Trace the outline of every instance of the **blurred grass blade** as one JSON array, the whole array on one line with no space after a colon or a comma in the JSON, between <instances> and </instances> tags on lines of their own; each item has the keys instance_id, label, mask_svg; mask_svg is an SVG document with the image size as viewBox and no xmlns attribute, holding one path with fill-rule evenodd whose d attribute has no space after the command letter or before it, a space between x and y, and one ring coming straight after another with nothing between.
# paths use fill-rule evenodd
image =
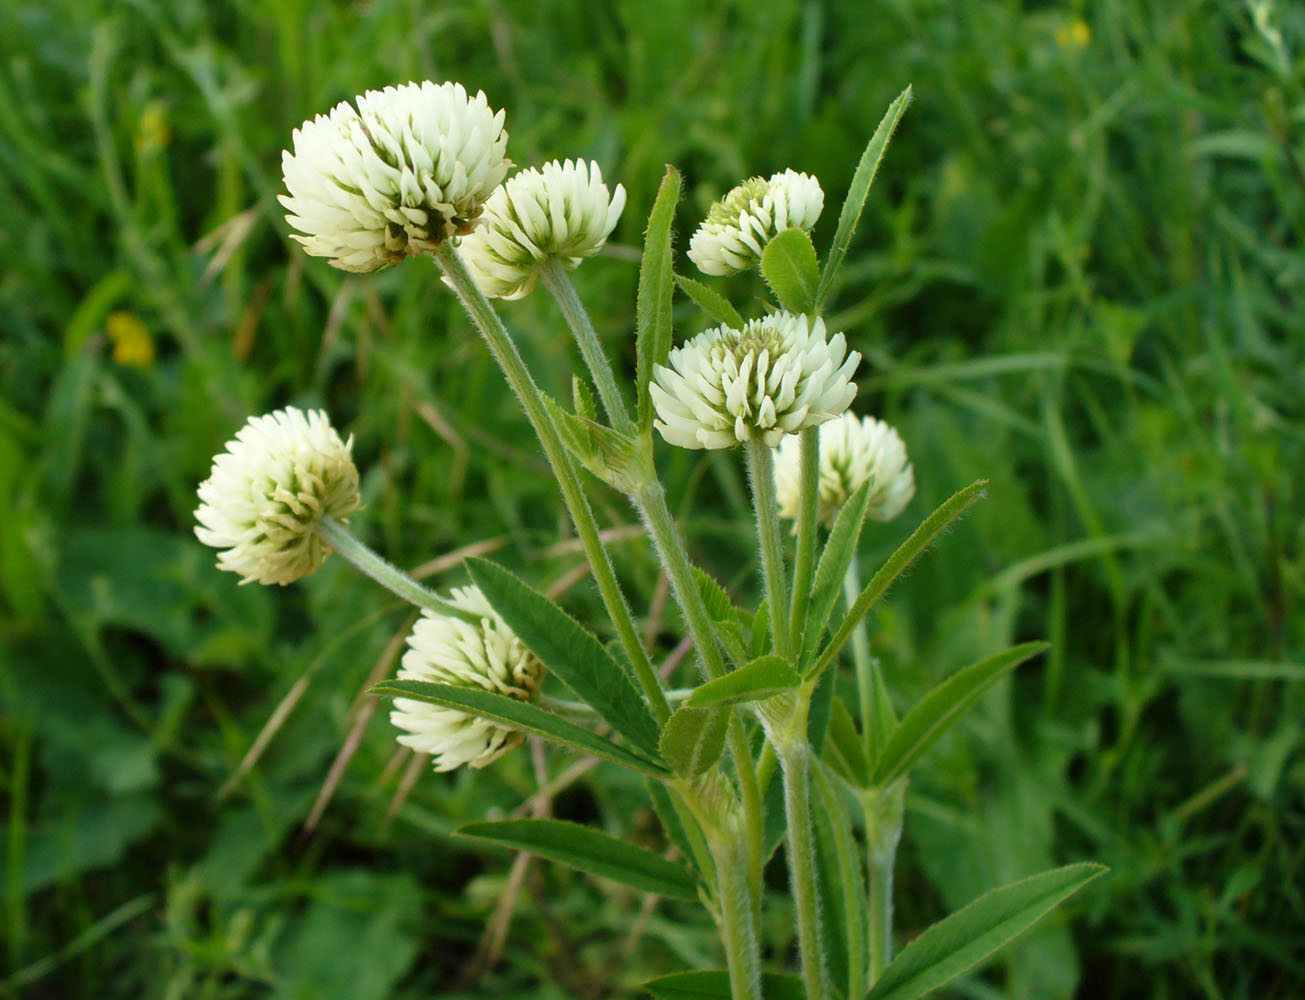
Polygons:
<instances>
[{"instance_id":1,"label":"blurred grass blade","mask_svg":"<svg viewBox=\"0 0 1305 1000\"><path fill-rule=\"evenodd\" d=\"M716 763L723 751L729 710L723 707L696 708L686 704L677 709L668 719L661 736L659 747L662 756L676 773L687 778L693 778L703 773Z\"/></svg>"},{"instance_id":2,"label":"blurred grass blade","mask_svg":"<svg viewBox=\"0 0 1305 1000\"><path fill-rule=\"evenodd\" d=\"M1051 870L988 892L922 933L901 951L869 993L865 1000L914 1000L947 983L982 962L1030 928L1064 900L1107 871L1106 866L1084 863Z\"/></svg>"},{"instance_id":3,"label":"blurred grass blade","mask_svg":"<svg viewBox=\"0 0 1305 1000\"><path fill-rule=\"evenodd\" d=\"M646 774L663 778L669 773L664 767L580 726L563 719L535 705L482 690L413 680L395 679L371 687L370 693L380 696L407 697L459 710L515 728Z\"/></svg>"},{"instance_id":4,"label":"blurred grass blade","mask_svg":"<svg viewBox=\"0 0 1305 1000\"><path fill-rule=\"evenodd\" d=\"M696 902L699 898L696 878L689 870L658 855L594 829L574 823L556 820L524 819L466 824L457 831L460 835L507 845L650 893Z\"/></svg>"},{"instance_id":5,"label":"blurred grass blade","mask_svg":"<svg viewBox=\"0 0 1305 1000\"><path fill-rule=\"evenodd\" d=\"M823 758L838 774L856 788L871 788L869 761L866 754L864 742L848 709L841 699L835 698L832 706Z\"/></svg>"},{"instance_id":6,"label":"blurred grass blade","mask_svg":"<svg viewBox=\"0 0 1305 1000\"><path fill-rule=\"evenodd\" d=\"M720 323L739 330L744 325L744 321L738 312L720 293L698 281L676 273L674 280L681 290L710 317Z\"/></svg>"},{"instance_id":7,"label":"blurred grass blade","mask_svg":"<svg viewBox=\"0 0 1305 1000\"><path fill-rule=\"evenodd\" d=\"M857 624L896 580L937 538L946 528L985 495L988 480L980 479L956 493L933 512L881 567L859 595L833 637L807 675L819 674L833 661L850 637Z\"/></svg>"},{"instance_id":8,"label":"blurred grass blade","mask_svg":"<svg viewBox=\"0 0 1305 1000\"><path fill-rule=\"evenodd\" d=\"M637 357L638 427L645 432L652 424L652 405L648 387L654 365L664 363L672 343L673 252L671 231L681 186L680 173L669 164L649 218L642 259L637 297Z\"/></svg>"},{"instance_id":9,"label":"blurred grass blade","mask_svg":"<svg viewBox=\"0 0 1305 1000\"><path fill-rule=\"evenodd\" d=\"M728 970L707 970L675 973L644 983L643 988L659 1000L731 1000L731 995ZM762 994L768 1000L806 1000L805 988L801 980L791 975L773 972L762 972Z\"/></svg>"},{"instance_id":10,"label":"blurred grass blade","mask_svg":"<svg viewBox=\"0 0 1305 1000\"><path fill-rule=\"evenodd\" d=\"M865 149L857 167L841 210L837 230L819 284L815 299L815 307L818 311L827 296L837 272L848 250L864 207L865 201L889 142L902 115L912 100L912 88L908 85L889 107Z\"/></svg>"},{"instance_id":11,"label":"blurred grass blade","mask_svg":"<svg viewBox=\"0 0 1305 1000\"><path fill-rule=\"evenodd\" d=\"M872 784L885 788L907 773L917 760L932 748L969 707L999 679L1020 664L1050 647L1047 642L1031 642L1016 646L972 664L933 689L908 712L890 736L877 762Z\"/></svg>"},{"instance_id":12,"label":"blurred grass blade","mask_svg":"<svg viewBox=\"0 0 1305 1000\"><path fill-rule=\"evenodd\" d=\"M815 309L815 298L819 281L819 271L816 253L809 234L803 229L791 228L778 233L766 246L761 257L761 269L764 279L783 308L793 314L810 313Z\"/></svg>"},{"instance_id":13,"label":"blurred grass blade","mask_svg":"<svg viewBox=\"0 0 1305 1000\"><path fill-rule=\"evenodd\" d=\"M842 590L848 568L854 558L867 511L872 480L867 480L849 499L840 512L830 533L817 565L806 617L798 637L801 641L799 665L805 665L813 655L829 621Z\"/></svg>"},{"instance_id":14,"label":"blurred grass blade","mask_svg":"<svg viewBox=\"0 0 1305 1000\"><path fill-rule=\"evenodd\" d=\"M772 654L767 654L734 671L705 683L695 690L684 703L686 707L699 708L761 700L798 686L802 679L782 657Z\"/></svg>"},{"instance_id":15,"label":"blurred grass blade","mask_svg":"<svg viewBox=\"0 0 1305 1000\"><path fill-rule=\"evenodd\" d=\"M630 740L633 745L655 759L658 753L659 727L628 674L600 641L568 615L562 608L506 570L486 560L472 558L465 561L470 575L494 609L538 659L618 732Z\"/></svg>"}]
</instances>

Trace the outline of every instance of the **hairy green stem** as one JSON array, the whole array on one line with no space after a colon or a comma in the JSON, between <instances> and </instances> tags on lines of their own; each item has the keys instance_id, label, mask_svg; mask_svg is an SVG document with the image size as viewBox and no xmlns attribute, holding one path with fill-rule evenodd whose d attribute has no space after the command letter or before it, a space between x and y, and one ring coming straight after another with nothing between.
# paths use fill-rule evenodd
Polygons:
<instances>
[{"instance_id":1,"label":"hairy green stem","mask_svg":"<svg viewBox=\"0 0 1305 1000\"><path fill-rule=\"evenodd\" d=\"M784 566L774 479L774 459L772 450L758 439L746 442L745 451L749 478L753 495L767 603L775 651L778 655L791 662L793 658L786 610L789 606L785 591Z\"/></svg>"},{"instance_id":2,"label":"hairy green stem","mask_svg":"<svg viewBox=\"0 0 1305 1000\"><path fill-rule=\"evenodd\" d=\"M418 607L444 612L460 613L453 605L413 579L351 534L345 526L327 514L317 521L314 531L343 558L356 568L402 599Z\"/></svg>"},{"instance_id":3,"label":"hairy green stem","mask_svg":"<svg viewBox=\"0 0 1305 1000\"><path fill-rule=\"evenodd\" d=\"M716 863L720 909L720 929L725 951L733 1000L761 1000L760 958L756 926L757 914L745 850L736 843L723 843L716 846Z\"/></svg>"},{"instance_id":4,"label":"hairy green stem","mask_svg":"<svg viewBox=\"0 0 1305 1000\"><path fill-rule=\"evenodd\" d=\"M721 677L728 669L716 640L715 631L698 586L686 546L667 504L664 488L656 478L649 459L643 480L630 497L646 526L670 582L675 601L683 613L708 678ZM636 430L620 394L611 367L588 314L563 266L554 258L541 265L541 278L556 300L571 329L615 429L633 435ZM729 725L729 745L738 778L740 796L744 809L748 880L754 907L759 913L761 885L761 852L763 833L761 796L745 733L736 713L732 713Z\"/></svg>"},{"instance_id":5,"label":"hairy green stem","mask_svg":"<svg viewBox=\"0 0 1305 1000\"><path fill-rule=\"evenodd\" d=\"M814 574L819 507L819 427L810 427L800 433L800 482L793 592L790 625L790 633L799 654L804 646L804 627Z\"/></svg>"},{"instance_id":6,"label":"hairy green stem","mask_svg":"<svg viewBox=\"0 0 1305 1000\"><path fill-rule=\"evenodd\" d=\"M787 834L787 854L792 892L796 903L802 969L808 1000L824 1000L829 994L820 920L810 795L810 747L805 738L805 711L803 711L800 727L778 751L783 779Z\"/></svg>"},{"instance_id":7,"label":"hairy green stem","mask_svg":"<svg viewBox=\"0 0 1305 1000\"><path fill-rule=\"evenodd\" d=\"M435 253L435 258L450 282L457 297L482 335L521 404L538 437L558 483L589 562L606 609L616 629L620 643L656 718L662 723L669 717L670 709L655 670L644 648L606 550L601 541L597 524L584 493L578 475L540 392L502 322L471 276L455 249L446 241Z\"/></svg>"},{"instance_id":8,"label":"hairy green stem","mask_svg":"<svg viewBox=\"0 0 1305 1000\"><path fill-rule=\"evenodd\" d=\"M599 395L612 426L619 431L631 436L636 428L619 389L611 366L588 314L583 305L568 274L556 257L548 257L538 268L540 278L558 304L565 317L598 390Z\"/></svg>"},{"instance_id":9,"label":"hairy green stem","mask_svg":"<svg viewBox=\"0 0 1305 1000\"><path fill-rule=\"evenodd\" d=\"M863 792L861 797L866 829L869 897L868 903L869 965L870 985L876 981L892 959L893 923L892 895L896 854L902 832L905 783L901 782L882 792Z\"/></svg>"}]
</instances>

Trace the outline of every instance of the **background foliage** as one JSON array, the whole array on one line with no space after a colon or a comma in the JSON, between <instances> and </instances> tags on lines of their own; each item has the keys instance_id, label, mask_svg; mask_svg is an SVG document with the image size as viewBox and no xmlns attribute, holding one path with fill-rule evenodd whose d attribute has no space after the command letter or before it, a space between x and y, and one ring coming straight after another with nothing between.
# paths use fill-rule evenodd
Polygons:
<instances>
[{"instance_id":1,"label":"background foliage","mask_svg":"<svg viewBox=\"0 0 1305 1000\"><path fill-rule=\"evenodd\" d=\"M963 997L1291 997L1305 992L1302 435L1305 402L1303 9L1293 5L1105 0L1091 4L880 2L352 3L53 0L0 6L0 659L4 856L0 863L0 996L207 997L633 996L652 974L721 961L694 907L639 898L451 837L458 823L538 808L664 846L636 779L602 767L531 799L575 761L521 751L485 772L438 776L404 758L362 687L392 669L407 613L338 562L287 591L237 587L191 535L194 487L243 418L281 405L324 406L355 438L367 506L354 523L382 552L412 568L478 541L583 614L597 607L537 451L496 370L426 262L352 280L301 254L285 235L278 158L295 124L364 89L412 79L460 79L506 108L514 160L592 156L631 196L610 254L577 274L610 348L632 374L633 252L666 161L686 172L681 246L711 200L743 176L791 167L817 173L836 206L871 128L907 81L917 94L873 193L831 320L867 358L856 408L897 422L914 458L920 493L900 522L871 533L862 556L870 566L953 489L991 476L991 497L899 586L875 621L875 647L904 702L961 664L1018 640L1050 637L1055 650L989 695L911 787L898 896L898 926L906 937L988 887L1061 862L1101 859L1114 874L996 966L953 987ZM739 462L664 450L665 472L698 558L738 593L755 588ZM577 362L551 304L530 299L504 311L544 384L562 393ZM604 522L618 529L618 570L672 646L654 563L619 499L594 486ZM472 977L483 927L506 898L516 911L498 964ZM776 962L792 952L792 921L780 912L766 932ZM439 586L464 582L455 556L432 570ZM684 302L681 336L701 320Z\"/></svg>"}]
</instances>

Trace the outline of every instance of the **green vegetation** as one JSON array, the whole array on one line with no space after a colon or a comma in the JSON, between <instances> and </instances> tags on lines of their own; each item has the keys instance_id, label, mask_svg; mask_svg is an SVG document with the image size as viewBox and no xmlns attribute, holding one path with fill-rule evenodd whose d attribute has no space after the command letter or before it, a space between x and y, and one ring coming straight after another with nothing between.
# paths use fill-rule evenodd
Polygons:
<instances>
[{"instance_id":1,"label":"green vegetation","mask_svg":"<svg viewBox=\"0 0 1305 1000\"><path fill-rule=\"evenodd\" d=\"M1305 518L1305 58L1305 13L1289 5L1132 1L1025 9L1013 2L571 3L54 0L0 6L0 816L0 998L632 997L654 976L723 964L712 927L693 903L658 899L452 834L463 823L504 818L579 820L661 853L668 842L635 771L524 748L483 772L436 775L398 748L383 705L361 692L393 673L410 613L338 559L292 589L241 587L192 536L195 485L244 418L286 404L324 407L354 438L365 504L352 526L387 557L441 588L467 582L462 556L488 554L593 623L601 606L538 449L491 359L427 260L359 279L335 272L291 243L279 204L279 156L296 124L363 90L412 79L459 79L506 109L514 161L590 156L630 194L613 246L575 275L608 350L632 376L637 248L667 161L684 173L677 248L716 198L743 177L792 167L819 175L828 197L815 245L828 247L856 161L884 109L908 82L916 94L885 159L830 302L829 323L866 355L855 409L891 419L908 443L920 491L900 520L862 532L862 565L877 567L942 500L980 477L989 494L874 607L870 642L905 706L966 665L1023 641L1050 638L1051 650L993 683L911 783L895 897L901 943L993 886L1087 859L1113 870L991 965L948 986L956 997L1294 997L1305 993ZM695 558L736 594L759 589L741 461L658 447L673 510L683 512ZM681 633L632 510L595 484L596 509L648 635ZM500 310L545 388L565 399L580 362L553 304L540 294ZM762 927L776 965L796 951L793 919ZM706 325L696 305L678 295L677 339Z\"/></svg>"}]
</instances>

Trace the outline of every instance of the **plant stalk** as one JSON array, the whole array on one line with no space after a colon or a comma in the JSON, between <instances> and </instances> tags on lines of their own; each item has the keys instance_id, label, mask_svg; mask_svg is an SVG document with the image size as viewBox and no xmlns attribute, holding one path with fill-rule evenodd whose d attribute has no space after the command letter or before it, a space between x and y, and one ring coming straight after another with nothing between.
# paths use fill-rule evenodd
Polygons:
<instances>
[{"instance_id":1,"label":"plant stalk","mask_svg":"<svg viewBox=\"0 0 1305 1000\"><path fill-rule=\"evenodd\" d=\"M622 433L632 436L635 432L635 426L620 392L611 366L588 314L583 305L568 274L556 257L549 257L539 265L538 272L543 283L555 299L566 319L598 390L599 395L612 426Z\"/></svg>"},{"instance_id":2,"label":"plant stalk","mask_svg":"<svg viewBox=\"0 0 1305 1000\"><path fill-rule=\"evenodd\" d=\"M458 612L450 603L403 572L354 536L343 524L328 515L323 515L313 529L334 551L360 571L380 584L400 598L418 607L444 612Z\"/></svg>"},{"instance_id":3,"label":"plant stalk","mask_svg":"<svg viewBox=\"0 0 1305 1000\"><path fill-rule=\"evenodd\" d=\"M725 951L733 1000L762 1000L759 947L756 926L757 915L745 851L736 844L720 843L715 849L720 909L720 929Z\"/></svg>"},{"instance_id":4,"label":"plant stalk","mask_svg":"<svg viewBox=\"0 0 1305 1000\"><path fill-rule=\"evenodd\" d=\"M868 872L869 906L868 932L869 936L869 973L871 986L878 979L892 959L893 929L893 889L895 860L903 825L905 781L881 792L865 791L861 796L866 828Z\"/></svg>"},{"instance_id":5,"label":"plant stalk","mask_svg":"<svg viewBox=\"0 0 1305 1000\"><path fill-rule=\"evenodd\" d=\"M805 710L799 731L790 735L788 743L778 750L783 780L787 833L787 854L793 894L797 910L801 964L808 1000L824 1000L829 994L819 913L816 865L810 795L810 747L805 738Z\"/></svg>"},{"instance_id":6,"label":"plant stalk","mask_svg":"<svg viewBox=\"0 0 1305 1000\"><path fill-rule=\"evenodd\" d=\"M797 535L790 631L797 653L801 654L805 645L805 621L814 575L819 508L819 427L810 427L800 433L800 475L799 508L796 525Z\"/></svg>"},{"instance_id":7,"label":"plant stalk","mask_svg":"<svg viewBox=\"0 0 1305 1000\"><path fill-rule=\"evenodd\" d=\"M774 479L774 459L772 450L758 439L745 444L748 473L754 501L764 581L775 652L792 664L793 660L786 610L789 606L785 590L784 566Z\"/></svg>"},{"instance_id":8,"label":"plant stalk","mask_svg":"<svg viewBox=\"0 0 1305 1000\"><path fill-rule=\"evenodd\" d=\"M539 439L558 482L606 608L628 660L657 720L662 724L670 716L670 709L655 670L645 650L622 592L578 476L540 392L502 322L471 276L455 248L445 241L435 253L435 259L450 282L457 297L482 335L520 402Z\"/></svg>"}]
</instances>

